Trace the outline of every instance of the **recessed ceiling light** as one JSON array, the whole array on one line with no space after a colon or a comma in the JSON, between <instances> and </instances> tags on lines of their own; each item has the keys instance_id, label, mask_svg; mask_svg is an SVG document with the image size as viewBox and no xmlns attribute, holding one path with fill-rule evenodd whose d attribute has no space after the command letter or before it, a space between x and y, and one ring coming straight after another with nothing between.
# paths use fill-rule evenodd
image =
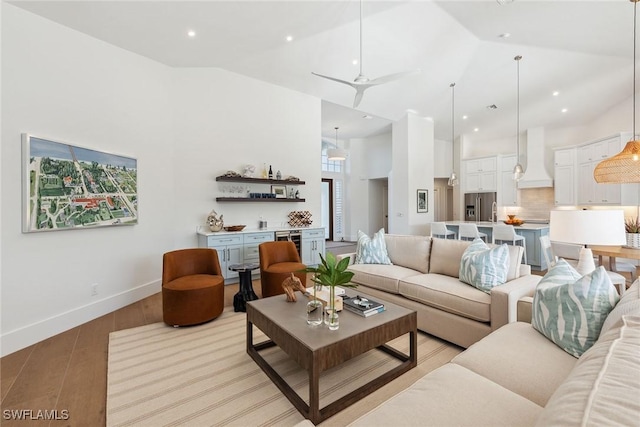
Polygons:
<instances>
[{"instance_id":1,"label":"recessed ceiling light","mask_svg":"<svg viewBox=\"0 0 640 427\"><path fill-rule=\"evenodd\" d=\"M478 132L479 130L480 129L476 127L475 129L474 127L474 132Z\"/></svg>"},{"instance_id":2,"label":"recessed ceiling light","mask_svg":"<svg viewBox=\"0 0 640 427\"><path fill-rule=\"evenodd\" d=\"M353 65L357 65L358 64L358 60L356 59L355 58L352 62Z\"/></svg>"},{"instance_id":3,"label":"recessed ceiling light","mask_svg":"<svg viewBox=\"0 0 640 427\"><path fill-rule=\"evenodd\" d=\"M559 96L559 91L555 91L551 94L554 96Z\"/></svg>"},{"instance_id":4,"label":"recessed ceiling light","mask_svg":"<svg viewBox=\"0 0 640 427\"><path fill-rule=\"evenodd\" d=\"M373 119L373 116L366 114L368 115L366 115L361 116L365 119Z\"/></svg>"},{"instance_id":5,"label":"recessed ceiling light","mask_svg":"<svg viewBox=\"0 0 640 427\"><path fill-rule=\"evenodd\" d=\"M467 115L463 115L462 118L463 120L467 120L468 118L468 116Z\"/></svg>"},{"instance_id":6,"label":"recessed ceiling light","mask_svg":"<svg viewBox=\"0 0 640 427\"><path fill-rule=\"evenodd\" d=\"M188 37L193 38L196 36L196 32L192 30L189 30L187 33Z\"/></svg>"},{"instance_id":7,"label":"recessed ceiling light","mask_svg":"<svg viewBox=\"0 0 640 427\"><path fill-rule=\"evenodd\" d=\"M294 38L290 35L288 35L287 37L286 35L286 40L287 42L291 42L293 39Z\"/></svg>"},{"instance_id":8,"label":"recessed ceiling light","mask_svg":"<svg viewBox=\"0 0 640 427\"><path fill-rule=\"evenodd\" d=\"M569 112L568 111L568 109L566 108L564 108L560 111L563 113Z\"/></svg>"},{"instance_id":9,"label":"recessed ceiling light","mask_svg":"<svg viewBox=\"0 0 640 427\"><path fill-rule=\"evenodd\" d=\"M408 113L417 114L418 112L416 110L412 109L406 109L407 114Z\"/></svg>"},{"instance_id":10,"label":"recessed ceiling light","mask_svg":"<svg viewBox=\"0 0 640 427\"><path fill-rule=\"evenodd\" d=\"M500 38L508 38L512 35L510 33L506 32L504 33L502 33L497 36Z\"/></svg>"}]
</instances>

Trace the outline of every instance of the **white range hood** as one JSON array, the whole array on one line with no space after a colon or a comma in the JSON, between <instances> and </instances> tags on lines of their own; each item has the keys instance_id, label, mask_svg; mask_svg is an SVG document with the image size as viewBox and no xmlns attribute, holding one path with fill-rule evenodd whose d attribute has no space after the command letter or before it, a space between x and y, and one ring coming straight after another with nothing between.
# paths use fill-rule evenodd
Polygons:
<instances>
[{"instance_id":1,"label":"white range hood","mask_svg":"<svg viewBox=\"0 0 640 427\"><path fill-rule=\"evenodd\" d=\"M518 183L518 189L553 187L553 180L548 173L545 166L544 151L544 128L540 127L527 130L526 166L524 176Z\"/></svg>"}]
</instances>

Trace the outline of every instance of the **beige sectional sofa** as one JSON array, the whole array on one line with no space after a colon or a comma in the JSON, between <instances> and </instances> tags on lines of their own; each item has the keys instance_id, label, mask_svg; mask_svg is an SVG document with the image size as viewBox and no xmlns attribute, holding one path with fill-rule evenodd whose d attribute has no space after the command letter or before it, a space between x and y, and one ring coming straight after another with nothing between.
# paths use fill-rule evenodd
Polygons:
<instances>
[{"instance_id":1,"label":"beige sectional sofa","mask_svg":"<svg viewBox=\"0 0 640 427\"><path fill-rule=\"evenodd\" d=\"M518 300L525 295L531 295L541 277L530 275L530 266L521 264L523 249L518 246L509 246L510 264L506 283L496 287L488 294L460 281L458 276L462 254L471 242L418 236L384 234L387 251L393 265L369 264L351 264L348 269L355 273L352 281L358 285L358 291L417 311L418 329L464 347L469 346L505 324L516 321ZM355 254L346 254L341 257L350 256L353 262Z\"/></svg>"},{"instance_id":2,"label":"beige sectional sofa","mask_svg":"<svg viewBox=\"0 0 640 427\"><path fill-rule=\"evenodd\" d=\"M637 280L624 295L607 318L596 343L578 359L568 354L538 332L528 323L520 322L508 324L471 346L448 363L425 376L408 388L355 421L351 426L567 426L640 426L640 286Z\"/></svg>"}]
</instances>

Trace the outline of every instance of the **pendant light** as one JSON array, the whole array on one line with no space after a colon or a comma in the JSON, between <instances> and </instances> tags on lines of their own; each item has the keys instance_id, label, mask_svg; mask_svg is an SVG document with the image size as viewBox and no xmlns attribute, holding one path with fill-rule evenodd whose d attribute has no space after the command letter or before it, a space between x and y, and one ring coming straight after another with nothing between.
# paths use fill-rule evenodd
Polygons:
<instances>
[{"instance_id":1,"label":"pendant light","mask_svg":"<svg viewBox=\"0 0 640 427\"><path fill-rule=\"evenodd\" d=\"M524 173L524 169L520 163L520 146L519 142L520 130L520 115L519 111L520 99L519 91L520 93L519 74L520 76L519 68L519 64L522 57L519 55L513 58L517 64L517 123L516 146L516 164L513 170L513 180L518 181L523 177Z\"/></svg>"},{"instance_id":2,"label":"pendant light","mask_svg":"<svg viewBox=\"0 0 640 427\"><path fill-rule=\"evenodd\" d=\"M594 178L597 183L640 183L640 141L636 140L636 26L636 12L638 0L630 0L634 5L633 36L633 94L632 98L633 106L633 123L631 139L620 153L599 163L594 170Z\"/></svg>"},{"instance_id":3,"label":"pendant light","mask_svg":"<svg viewBox=\"0 0 640 427\"><path fill-rule=\"evenodd\" d=\"M454 148L454 135L455 135L454 131L455 103L454 104L455 98L455 83L451 83L450 86L452 90L452 124L451 128L452 134L452 169L451 174L448 181L448 186L455 186L459 184L458 178L455 172Z\"/></svg>"},{"instance_id":4,"label":"pendant light","mask_svg":"<svg viewBox=\"0 0 640 427\"><path fill-rule=\"evenodd\" d=\"M336 148L332 148L327 150L328 160L335 161L342 161L346 160L347 155L347 151L339 148L338 143L338 131L339 127L335 127L336 136L335 139L335 144Z\"/></svg>"}]
</instances>

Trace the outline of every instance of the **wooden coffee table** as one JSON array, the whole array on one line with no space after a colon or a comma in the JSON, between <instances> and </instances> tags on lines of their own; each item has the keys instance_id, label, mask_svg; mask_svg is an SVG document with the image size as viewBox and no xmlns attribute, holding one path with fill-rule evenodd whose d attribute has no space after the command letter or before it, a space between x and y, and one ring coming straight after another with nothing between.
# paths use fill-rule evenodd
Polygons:
<instances>
[{"instance_id":1,"label":"wooden coffee table","mask_svg":"<svg viewBox=\"0 0 640 427\"><path fill-rule=\"evenodd\" d=\"M340 328L331 332L326 325L310 326L306 324L306 307L307 299L299 297L297 302L286 302L284 294L273 297L247 302L247 322L246 326L247 352L304 417L317 424L366 396L417 365L416 345L417 341L417 312L383 301L387 311L365 318L344 310L340 312ZM400 364L353 391L322 408L319 407L320 393L320 373L373 349L379 349L400 360ZM307 371L309 380L309 403L308 405L259 353L262 349L278 346ZM409 333L410 350L409 356L385 344L389 341ZM255 324L270 340L253 344L253 328Z\"/></svg>"}]
</instances>

